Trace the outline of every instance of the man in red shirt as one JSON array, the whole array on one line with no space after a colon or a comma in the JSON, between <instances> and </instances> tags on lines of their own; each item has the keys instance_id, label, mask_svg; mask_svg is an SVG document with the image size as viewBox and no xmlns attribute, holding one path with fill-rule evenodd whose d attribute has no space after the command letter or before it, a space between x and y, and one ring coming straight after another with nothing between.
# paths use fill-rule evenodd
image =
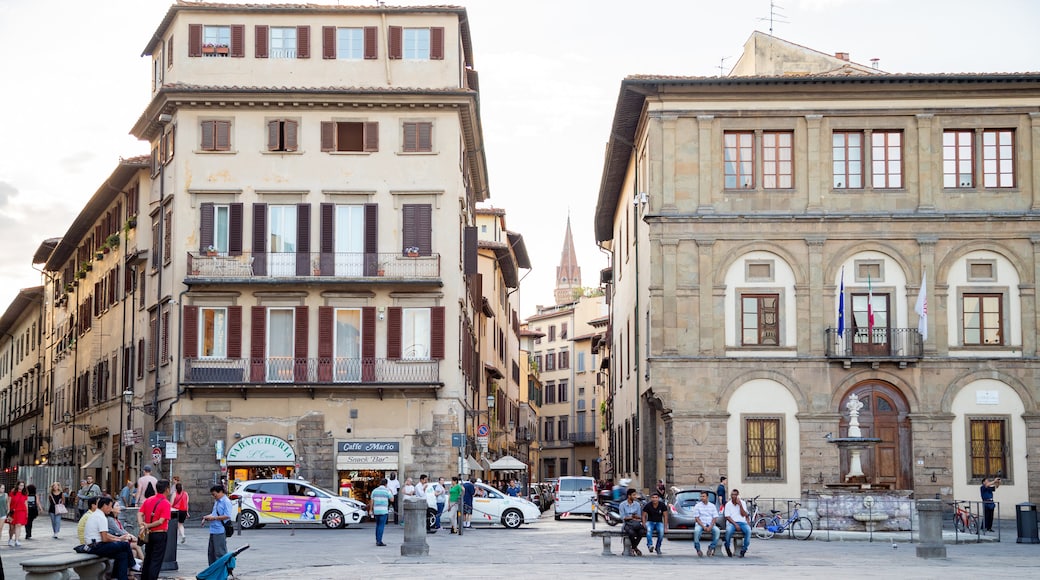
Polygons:
<instances>
[{"instance_id":1,"label":"man in red shirt","mask_svg":"<svg viewBox=\"0 0 1040 580\"><path fill-rule=\"evenodd\" d=\"M141 575L142 580L158 580L166 549L168 527L171 514L171 505L166 496L170 483L166 479L157 481L155 495L148 498L141 506L138 513L139 526L150 530L148 541L145 548L145 555Z\"/></svg>"}]
</instances>

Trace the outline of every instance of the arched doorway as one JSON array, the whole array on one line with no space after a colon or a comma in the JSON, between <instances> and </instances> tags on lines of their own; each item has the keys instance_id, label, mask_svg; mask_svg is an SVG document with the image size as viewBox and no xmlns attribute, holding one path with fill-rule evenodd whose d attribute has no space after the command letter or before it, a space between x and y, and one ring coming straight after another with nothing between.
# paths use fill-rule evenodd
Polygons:
<instances>
[{"instance_id":1,"label":"arched doorway","mask_svg":"<svg viewBox=\"0 0 1040 580\"><path fill-rule=\"evenodd\" d=\"M842 415L839 427L840 437L847 437L849 420L846 404L850 395L856 394L863 406L858 419L863 437L876 437L883 440L873 448L865 450L861 456L863 470L869 483L887 485L892 489L912 489L911 433L909 418L909 405L900 391L889 383L871 380L854 385L842 399L838 410ZM843 453L841 459L841 473L848 473L849 454Z\"/></svg>"}]
</instances>

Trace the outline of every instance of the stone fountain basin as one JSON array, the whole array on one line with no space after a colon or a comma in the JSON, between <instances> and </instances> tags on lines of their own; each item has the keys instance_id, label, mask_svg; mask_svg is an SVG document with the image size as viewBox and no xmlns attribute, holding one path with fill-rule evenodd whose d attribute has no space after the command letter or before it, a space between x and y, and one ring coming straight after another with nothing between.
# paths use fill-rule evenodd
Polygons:
<instances>
[{"instance_id":1,"label":"stone fountain basin","mask_svg":"<svg viewBox=\"0 0 1040 580\"><path fill-rule=\"evenodd\" d=\"M833 438L829 439L829 442L835 444L842 444L846 445L859 443L864 444L870 444L882 442L882 438L854 437L844 437L842 438Z\"/></svg>"},{"instance_id":2,"label":"stone fountain basin","mask_svg":"<svg viewBox=\"0 0 1040 580\"><path fill-rule=\"evenodd\" d=\"M853 514L852 518L859 522L868 523L872 523L884 521L890 518L888 514L876 512L862 512Z\"/></svg>"}]
</instances>

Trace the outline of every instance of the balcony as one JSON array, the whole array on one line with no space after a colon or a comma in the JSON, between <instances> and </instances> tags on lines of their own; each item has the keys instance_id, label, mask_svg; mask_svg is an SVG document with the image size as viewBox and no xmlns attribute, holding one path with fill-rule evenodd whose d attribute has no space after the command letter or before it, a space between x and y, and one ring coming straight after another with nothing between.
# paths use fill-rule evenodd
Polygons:
<instances>
[{"instance_id":1,"label":"balcony","mask_svg":"<svg viewBox=\"0 0 1040 580\"><path fill-rule=\"evenodd\" d=\"M596 442L596 436L595 432L573 432L568 435L568 440L576 445L594 445Z\"/></svg>"},{"instance_id":2,"label":"balcony","mask_svg":"<svg viewBox=\"0 0 1040 580\"><path fill-rule=\"evenodd\" d=\"M326 280L340 282L351 279L368 282L383 280L392 281L440 281L440 254L420 256L391 253L268 252L262 253L243 252L239 255L217 252L187 252L186 282L267 282L305 279L310 282Z\"/></svg>"},{"instance_id":3,"label":"balcony","mask_svg":"<svg viewBox=\"0 0 1040 580\"><path fill-rule=\"evenodd\" d=\"M874 328L870 330L863 328L845 329L843 333L838 333L837 329L829 328L826 331L826 357L833 359L844 360L846 366L858 361L875 363L886 361L898 362L902 368L909 362L919 360L923 353L923 340L917 328Z\"/></svg>"},{"instance_id":4,"label":"balcony","mask_svg":"<svg viewBox=\"0 0 1040 580\"><path fill-rule=\"evenodd\" d=\"M349 388L354 387L439 387L439 360L398 360L394 359L326 357L312 358L272 357L266 358L210 359L184 358L183 383L189 385L214 387L229 386L277 386L302 387L325 386Z\"/></svg>"}]
</instances>

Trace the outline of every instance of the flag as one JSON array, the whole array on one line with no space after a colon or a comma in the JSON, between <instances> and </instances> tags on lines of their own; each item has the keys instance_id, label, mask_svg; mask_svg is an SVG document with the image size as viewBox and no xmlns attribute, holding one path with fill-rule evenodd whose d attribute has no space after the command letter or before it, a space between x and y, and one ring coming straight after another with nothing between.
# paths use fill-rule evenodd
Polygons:
<instances>
[{"instance_id":1,"label":"flag","mask_svg":"<svg viewBox=\"0 0 1040 580\"><path fill-rule=\"evenodd\" d=\"M915 307L915 311L919 317L918 329L923 341L927 339L928 334L927 323L927 309L926 286L926 273L922 272L922 279Z\"/></svg>"},{"instance_id":2,"label":"flag","mask_svg":"<svg viewBox=\"0 0 1040 580\"><path fill-rule=\"evenodd\" d=\"M843 337L845 327L844 312L844 266L842 267L838 301L837 324L837 332L839 337Z\"/></svg>"},{"instance_id":3,"label":"flag","mask_svg":"<svg viewBox=\"0 0 1040 580\"><path fill-rule=\"evenodd\" d=\"M868 274L868 296L867 311L868 333L868 337L872 337L872 333L874 324L874 315L872 305L872 288L870 276Z\"/></svg>"}]
</instances>

